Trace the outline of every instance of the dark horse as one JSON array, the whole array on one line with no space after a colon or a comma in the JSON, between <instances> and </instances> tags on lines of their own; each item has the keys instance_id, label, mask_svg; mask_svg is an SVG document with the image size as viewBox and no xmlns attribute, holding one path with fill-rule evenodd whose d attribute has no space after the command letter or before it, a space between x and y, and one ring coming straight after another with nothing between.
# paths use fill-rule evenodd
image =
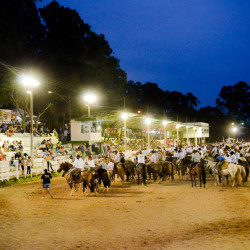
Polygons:
<instances>
[{"instance_id":1,"label":"dark horse","mask_svg":"<svg viewBox=\"0 0 250 250\"><path fill-rule=\"evenodd\" d=\"M136 165L135 172L135 173L138 177L138 183L139 185L140 174L142 178L142 182L146 187L147 179L147 165L143 163L139 163Z\"/></svg>"},{"instance_id":2,"label":"dark horse","mask_svg":"<svg viewBox=\"0 0 250 250\"><path fill-rule=\"evenodd\" d=\"M132 177L133 178L135 174L134 165L134 163L132 161L128 160L126 160L125 163L122 164L118 162L118 163L115 164L113 172L114 176L116 174L120 177L122 181L124 181L124 177L126 174L126 181L128 182L130 177Z\"/></svg>"},{"instance_id":3,"label":"dark horse","mask_svg":"<svg viewBox=\"0 0 250 250\"><path fill-rule=\"evenodd\" d=\"M70 172L76 168L71 164L67 162L64 163L61 163L58 170L56 171L59 172L64 171L64 176L69 185L71 189L71 195L73 195L73 191L74 187L75 186L81 183L83 183L83 192L85 192L85 188L88 186L92 193L93 192L97 193L98 189L98 181L99 177L98 174L93 174L93 172L91 172L85 171L80 173L80 175L72 175Z\"/></svg>"},{"instance_id":4,"label":"dark horse","mask_svg":"<svg viewBox=\"0 0 250 250\"><path fill-rule=\"evenodd\" d=\"M200 187L202 187L202 185L201 180L203 183L205 189L206 180L206 176L205 165L204 167L205 160L203 159L201 159L200 163L195 164L197 165L191 166L190 164L190 174L192 185L193 188L193 180L196 187L196 182L195 177L197 176L199 178L200 182Z\"/></svg>"}]
</instances>

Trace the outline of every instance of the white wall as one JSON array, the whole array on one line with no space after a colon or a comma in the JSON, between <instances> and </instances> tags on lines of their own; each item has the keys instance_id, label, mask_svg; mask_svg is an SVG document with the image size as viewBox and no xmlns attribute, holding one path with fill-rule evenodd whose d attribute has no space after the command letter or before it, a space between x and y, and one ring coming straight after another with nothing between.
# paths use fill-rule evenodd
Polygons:
<instances>
[{"instance_id":1,"label":"white wall","mask_svg":"<svg viewBox=\"0 0 250 250\"><path fill-rule=\"evenodd\" d=\"M77 121L71 120L71 141L86 141L97 142L101 141L101 133L90 133L90 137L89 138L89 133L81 133L81 122Z\"/></svg>"}]
</instances>

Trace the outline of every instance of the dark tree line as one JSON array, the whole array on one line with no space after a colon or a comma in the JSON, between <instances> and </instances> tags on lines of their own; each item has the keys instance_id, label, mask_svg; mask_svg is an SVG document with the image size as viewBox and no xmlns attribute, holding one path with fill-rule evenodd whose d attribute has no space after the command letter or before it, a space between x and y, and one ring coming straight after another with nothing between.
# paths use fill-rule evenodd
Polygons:
<instances>
[{"instance_id":1,"label":"dark tree line","mask_svg":"<svg viewBox=\"0 0 250 250\"><path fill-rule=\"evenodd\" d=\"M226 86L222 88L216 101L216 107L207 107L196 110L200 101L191 93L184 94L177 91L165 91L158 87L157 83L148 82L144 84L127 80L126 72L121 69L119 61L114 55L108 42L103 34L99 35L92 31L90 25L84 22L77 12L54 1L40 9L36 8L36 0L0 0L0 83L1 91L0 106L5 107L14 107L13 98L17 100L21 109L27 107L27 102L24 91L21 87L17 87L16 76L24 71L37 75L42 84L35 92L35 113L40 113L47 108L48 103L53 103L43 116L50 128L59 127L62 123L62 119L69 119L69 100L72 105L72 117L78 117L87 112L79 95L83 90L89 89L98 90L101 104L105 107L119 109L123 106L125 98L127 108L135 112L140 109L143 113L147 112L162 116L163 114L173 120L186 121L200 121L209 122L212 139L221 139L224 130L225 124L231 121L246 121L249 117L249 85L243 81L231 86ZM59 93L49 95L48 90ZM65 98L60 98L59 94Z\"/></svg>"}]
</instances>

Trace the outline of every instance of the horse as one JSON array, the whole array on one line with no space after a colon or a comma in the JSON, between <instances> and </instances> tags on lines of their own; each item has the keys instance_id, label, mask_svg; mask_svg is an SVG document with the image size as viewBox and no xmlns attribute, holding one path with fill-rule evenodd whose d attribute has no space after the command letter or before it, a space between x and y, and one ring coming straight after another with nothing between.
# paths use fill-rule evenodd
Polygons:
<instances>
[{"instance_id":1,"label":"horse","mask_svg":"<svg viewBox=\"0 0 250 250\"><path fill-rule=\"evenodd\" d=\"M205 158L205 166L210 170L211 170L214 177L214 184L217 185L219 184L219 172L216 167L217 163L217 162L212 161Z\"/></svg>"},{"instance_id":2,"label":"horse","mask_svg":"<svg viewBox=\"0 0 250 250\"><path fill-rule=\"evenodd\" d=\"M221 176L222 176L224 180L224 178L230 176L232 181L232 187L234 187L235 183L235 179L237 179L238 185L240 181L239 178L241 178L241 171L239 166L238 168L236 164L229 163L227 167L227 169L222 169L221 172ZM216 180L216 183L218 186L219 182L219 172L216 168L216 166L217 162L214 162L206 159L205 161L206 166L211 169L214 175ZM228 184L228 180L227 178L227 182Z\"/></svg>"},{"instance_id":3,"label":"horse","mask_svg":"<svg viewBox=\"0 0 250 250\"><path fill-rule=\"evenodd\" d=\"M71 197L73 194L73 189L75 185L75 190L77 190L77 184L83 183L83 192L85 192L85 188L88 186L92 193L93 192L97 193L98 189L98 179L99 177L96 173L96 175L91 172L85 171L80 173L80 175L72 175L71 173L75 168L73 165L67 162L63 163L61 163L57 172L65 171L63 175L68 183L71 189Z\"/></svg>"},{"instance_id":4,"label":"horse","mask_svg":"<svg viewBox=\"0 0 250 250\"><path fill-rule=\"evenodd\" d=\"M119 162L117 164L116 162L114 168L113 173L114 177L116 173L121 179L123 183L124 180L124 177L125 173L124 168L121 163L120 165Z\"/></svg>"},{"instance_id":5,"label":"horse","mask_svg":"<svg viewBox=\"0 0 250 250\"><path fill-rule=\"evenodd\" d=\"M123 166L124 170L124 174L125 173L127 178L126 179L127 183L129 180L130 176L132 176L132 178L133 178L135 174L134 163L130 160L125 160L125 162Z\"/></svg>"},{"instance_id":6,"label":"horse","mask_svg":"<svg viewBox=\"0 0 250 250\"><path fill-rule=\"evenodd\" d=\"M245 176L246 177L242 176L243 178L243 182L247 182L249 174L249 165L247 161L244 157L242 157L238 160L238 164L244 167L246 175ZM242 174L244 175L244 173Z\"/></svg>"},{"instance_id":7,"label":"horse","mask_svg":"<svg viewBox=\"0 0 250 250\"><path fill-rule=\"evenodd\" d=\"M107 194L109 189L109 188L111 185L111 181L108 176L107 171L107 170L99 168L99 169L96 170L98 175L99 182L99 186L100 186L102 181L104 188L106 188Z\"/></svg>"},{"instance_id":8,"label":"horse","mask_svg":"<svg viewBox=\"0 0 250 250\"><path fill-rule=\"evenodd\" d=\"M190 167L190 174L192 186L193 188L193 177L194 179L194 183L196 187L196 182L195 177L198 176L200 181L200 187L202 187L201 180L203 183L205 189L206 179L206 173L204 163L204 159L201 159L201 162L196 164L197 165L191 166Z\"/></svg>"},{"instance_id":9,"label":"horse","mask_svg":"<svg viewBox=\"0 0 250 250\"><path fill-rule=\"evenodd\" d=\"M139 185L140 174L142 177L142 182L146 187L147 179L147 168L148 166L144 163L138 163L136 166L135 171L136 176L137 175L138 179L138 183Z\"/></svg>"}]
</instances>

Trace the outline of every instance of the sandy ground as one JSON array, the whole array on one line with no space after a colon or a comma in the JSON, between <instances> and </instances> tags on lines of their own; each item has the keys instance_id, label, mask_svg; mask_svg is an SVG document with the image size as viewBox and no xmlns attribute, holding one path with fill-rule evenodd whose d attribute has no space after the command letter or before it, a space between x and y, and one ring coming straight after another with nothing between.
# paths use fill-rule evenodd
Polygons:
<instances>
[{"instance_id":1,"label":"sandy ground","mask_svg":"<svg viewBox=\"0 0 250 250\"><path fill-rule=\"evenodd\" d=\"M41 199L41 186L36 182L17 185L0 189L0 249L154 249L250 249L250 183L243 187L232 188L228 187L215 187L210 180L206 189L197 187L192 189L189 181L168 181L163 184L151 183L146 187L132 183L122 183L119 179L111 188L108 194L101 192L97 198L92 194L87 195L77 192L71 198L69 188L64 178L58 177L52 180L52 191L54 199L50 199L48 195L45 199Z\"/></svg>"}]
</instances>

